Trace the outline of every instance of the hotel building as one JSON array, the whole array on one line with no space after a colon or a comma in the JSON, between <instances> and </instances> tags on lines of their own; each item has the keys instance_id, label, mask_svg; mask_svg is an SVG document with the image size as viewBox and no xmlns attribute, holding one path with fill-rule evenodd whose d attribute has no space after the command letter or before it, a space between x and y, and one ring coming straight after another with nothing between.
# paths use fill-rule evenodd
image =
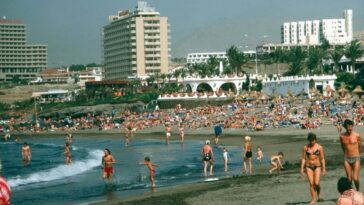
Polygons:
<instances>
[{"instance_id":1,"label":"hotel building","mask_svg":"<svg viewBox=\"0 0 364 205\"><path fill-rule=\"evenodd\" d=\"M345 10L343 14L343 18L337 19L332 19L312 20L293 22L287 22L283 23L281 30L281 43L283 44L316 45L321 43L325 38L332 45L340 45L348 43L353 40L353 29L352 22L353 14L352 10Z\"/></svg>"},{"instance_id":2,"label":"hotel building","mask_svg":"<svg viewBox=\"0 0 364 205\"><path fill-rule=\"evenodd\" d=\"M187 63L193 64L198 63L207 63L207 62L210 57L214 57L218 59L228 59L226 52L202 52L200 53L188 53L187 56ZM246 56L253 57L255 56L255 51L243 51L243 52Z\"/></svg>"},{"instance_id":3,"label":"hotel building","mask_svg":"<svg viewBox=\"0 0 364 205\"><path fill-rule=\"evenodd\" d=\"M47 67L47 45L41 44L28 44L26 38L26 25L20 20L0 19L0 82L12 81L16 76L20 80L34 80L39 72Z\"/></svg>"},{"instance_id":4,"label":"hotel building","mask_svg":"<svg viewBox=\"0 0 364 205\"><path fill-rule=\"evenodd\" d=\"M304 49L306 49L309 47L315 47L320 45L325 38L329 43L331 45L345 45L353 40L353 10L344 10L343 14L343 18L335 19L310 20L294 22L286 22L282 24L281 31L281 44L265 44L258 46L258 50L264 52L270 53L279 48L286 50L290 49L291 47L300 46Z\"/></svg>"},{"instance_id":5,"label":"hotel building","mask_svg":"<svg viewBox=\"0 0 364 205\"><path fill-rule=\"evenodd\" d=\"M105 78L110 80L125 79L132 76L136 77L143 76L155 73L168 73L169 53L169 26L167 17L161 17L159 12L155 11L155 9L148 6L146 2L139 1L135 11L119 11L117 15L108 17L110 23L103 28L103 48L105 71Z\"/></svg>"}]
</instances>

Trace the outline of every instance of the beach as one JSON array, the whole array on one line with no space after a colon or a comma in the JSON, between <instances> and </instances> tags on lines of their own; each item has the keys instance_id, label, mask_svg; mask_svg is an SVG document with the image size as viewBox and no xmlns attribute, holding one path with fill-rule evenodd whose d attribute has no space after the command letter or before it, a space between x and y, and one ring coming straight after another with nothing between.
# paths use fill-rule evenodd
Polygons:
<instances>
[{"instance_id":1,"label":"beach","mask_svg":"<svg viewBox=\"0 0 364 205\"><path fill-rule=\"evenodd\" d=\"M280 173L269 174L270 165L266 163L253 166L253 175L243 175L241 157L237 155L239 165L225 175L218 176L220 180L212 182L205 182L202 173L202 163L193 169L198 176L197 180L181 183L175 182L159 187L152 191L148 186L143 188L138 191L120 195L121 189L117 195L108 193L103 197L95 198L96 204L102 205L117 204L223 204L227 202L231 204L307 204L310 200L308 181L299 176L299 164L303 146L307 144L306 137L309 132L317 133L318 143L324 147L327 167L327 175L321 178L322 197L325 201L318 204L334 204L339 195L336 186L337 181L341 176L345 176L343 165L343 153L339 141L339 136L336 129L333 125L324 125L317 129L309 130L290 127L274 129L266 129L262 131L249 131L245 129L224 129L220 140L221 146L233 147L241 151L244 136L248 135L252 137L253 151L254 153L258 145L261 146L265 157L269 157L281 151L285 153L284 160L285 170ZM76 141L83 138L93 141L102 141L106 143L120 142L119 149L123 149L123 137L126 133L114 129L100 132L95 129L81 130L72 132ZM130 145L131 150L138 140L156 140L162 148L168 146L163 144L165 137L163 127L153 127L136 132ZM206 139L213 140L213 127L193 129L186 128L185 133L188 146L194 144L200 146ZM22 141L33 139L64 138L67 132L48 132L28 134L12 133L13 137L20 136ZM172 144L179 144L178 128L174 126L172 130ZM121 161L126 160L121 152L117 151L114 156ZM358 126L353 129L360 133L364 132L364 126ZM124 170L120 173L116 172L115 176L124 175ZM222 172L222 167L215 167L216 171ZM160 180L161 175L156 175L156 181ZM191 153L199 158L199 153ZM121 170L127 169L124 164ZM221 156L217 156L217 160L221 160ZM157 162L162 159L154 158ZM213 145L214 151L218 148ZM105 147L99 147L100 151ZM363 179L363 171L360 178ZM121 178L125 181L125 175ZM177 149L176 154L180 153ZM145 180L143 183L148 184Z\"/></svg>"},{"instance_id":2,"label":"beach","mask_svg":"<svg viewBox=\"0 0 364 205\"><path fill-rule=\"evenodd\" d=\"M156 188L155 192L148 191L130 196L108 198L107 201L103 201L95 204L103 204L107 205L118 204L227 204L306 204L310 201L309 186L307 180L300 177L299 172L299 162L303 146L307 144L306 137L308 132L313 132L317 134L318 138L318 143L322 145L325 151L327 167L327 175L321 178L322 193L322 197L325 201L317 204L334 204L339 195L336 186L337 181L341 176L345 176L345 172L343 166L343 153L340 146L338 133L335 127L331 125L323 125L320 129L308 130L291 128L269 129L257 132L251 132L241 129L225 129L220 139L223 146L242 146L243 142L243 136L248 135L252 136L253 149L255 150L259 144L262 148L265 156L271 155L281 151L285 153L285 170L279 174L268 174L269 165L263 165L253 168L254 172L253 176L246 176L241 173L239 176L230 177L214 182L203 182L203 176L200 182L184 185L159 188ZM213 138L213 130L210 128L203 128L195 130L186 129L186 140L191 140L202 141ZM157 139L164 139L164 133L159 127L142 130L135 134L135 138L142 139L148 138ZM77 137L85 136L95 138L106 136L113 138L122 138L120 133L113 131L99 135L91 131L85 132L80 131L73 134ZM364 133L364 127L359 126L354 128L358 133ZM172 136L172 140L178 140L178 135L175 128ZM65 136L61 133L48 133L48 135L57 136ZM364 179L362 170L360 179Z\"/></svg>"}]
</instances>

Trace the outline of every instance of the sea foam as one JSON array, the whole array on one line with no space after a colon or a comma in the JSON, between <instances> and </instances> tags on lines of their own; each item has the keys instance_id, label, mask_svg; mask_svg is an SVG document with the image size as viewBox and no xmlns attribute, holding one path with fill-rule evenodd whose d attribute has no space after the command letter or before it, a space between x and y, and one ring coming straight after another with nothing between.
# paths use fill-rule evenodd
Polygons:
<instances>
[{"instance_id":1,"label":"sea foam","mask_svg":"<svg viewBox=\"0 0 364 205\"><path fill-rule=\"evenodd\" d=\"M28 184L57 180L76 175L83 173L94 168L95 167L100 166L102 157L104 152L100 150L94 150L90 151L88 157L84 160L74 162L70 165L60 165L54 168L47 170L34 173L24 177L18 176L14 178L9 179L8 182L11 187L15 187Z\"/></svg>"}]
</instances>

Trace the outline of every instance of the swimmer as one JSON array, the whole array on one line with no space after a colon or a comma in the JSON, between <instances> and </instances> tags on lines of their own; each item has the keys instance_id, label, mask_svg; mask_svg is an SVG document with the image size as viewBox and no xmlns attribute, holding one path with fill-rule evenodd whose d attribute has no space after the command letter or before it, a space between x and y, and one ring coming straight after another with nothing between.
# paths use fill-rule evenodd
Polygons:
<instances>
[{"instance_id":1,"label":"swimmer","mask_svg":"<svg viewBox=\"0 0 364 205\"><path fill-rule=\"evenodd\" d=\"M309 181L311 197L312 197L310 204L313 204L317 202L324 201L320 197L320 191L321 189L320 184L320 180L321 170L324 177L326 175L326 171L324 155L324 151L321 145L318 145L316 135L313 133L309 133L307 139L309 142L309 144L304 146L302 154L301 163L301 170L300 172L302 177L304 175L304 171L306 170L306 174Z\"/></svg>"},{"instance_id":2,"label":"swimmer","mask_svg":"<svg viewBox=\"0 0 364 205\"><path fill-rule=\"evenodd\" d=\"M354 124L352 120L346 119L343 126L346 130L346 132L342 133L340 137L341 146L343 150L344 154L344 166L346 173L347 177L350 181L354 181L355 186L357 191L359 191L360 187L359 177L360 173L360 165L361 143L361 137L359 133L353 131L353 128Z\"/></svg>"},{"instance_id":3,"label":"swimmer","mask_svg":"<svg viewBox=\"0 0 364 205\"><path fill-rule=\"evenodd\" d=\"M71 146L72 142L72 138L73 138L72 134L67 134L66 138L66 142L70 144Z\"/></svg>"},{"instance_id":4,"label":"swimmer","mask_svg":"<svg viewBox=\"0 0 364 205\"><path fill-rule=\"evenodd\" d=\"M260 164L261 164L264 156L262 150L260 146L258 146L257 149L258 151L256 153L256 158L259 163Z\"/></svg>"},{"instance_id":5,"label":"swimmer","mask_svg":"<svg viewBox=\"0 0 364 205\"><path fill-rule=\"evenodd\" d=\"M67 141L65 144L64 152L66 159L65 161L68 165L72 163L72 158L70 149L70 145Z\"/></svg>"},{"instance_id":6,"label":"swimmer","mask_svg":"<svg viewBox=\"0 0 364 205\"><path fill-rule=\"evenodd\" d=\"M244 173L247 173L247 163L249 166L249 170L250 176L252 173L252 148L251 137L249 136L245 136L244 141L244 157L243 155L244 163Z\"/></svg>"},{"instance_id":7,"label":"swimmer","mask_svg":"<svg viewBox=\"0 0 364 205\"><path fill-rule=\"evenodd\" d=\"M275 155L271 156L271 160L270 161L272 167L273 168L269 170L269 173L273 173L274 170L277 170L279 174L279 172L282 168L283 170L283 167L281 161L282 160L284 155L283 152L279 152L278 155Z\"/></svg>"},{"instance_id":8,"label":"swimmer","mask_svg":"<svg viewBox=\"0 0 364 205\"><path fill-rule=\"evenodd\" d=\"M210 164L210 175L213 175L213 168L214 160L213 151L210 145L210 141L208 140L206 140L205 144L201 150L201 152L204 168L204 176L207 176L207 162L211 163Z\"/></svg>"},{"instance_id":9,"label":"swimmer","mask_svg":"<svg viewBox=\"0 0 364 205\"><path fill-rule=\"evenodd\" d=\"M151 163L149 157L145 157L144 162L141 162L138 164L142 165L146 165L148 167L149 173L149 178L151 186L151 187L155 187L155 185L154 176L156 172L155 167L158 167L159 165Z\"/></svg>"},{"instance_id":10,"label":"swimmer","mask_svg":"<svg viewBox=\"0 0 364 205\"><path fill-rule=\"evenodd\" d=\"M104 153L104 155L102 159L103 177L103 179L107 179L109 183L111 183L114 170L113 169L113 165L115 164L115 160L113 156L111 155L111 151L109 149L105 148Z\"/></svg>"},{"instance_id":11,"label":"swimmer","mask_svg":"<svg viewBox=\"0 0 364 205\"><path fill-rule=\"evenodd\" d=\"M25 163L29 163L31 160L31 151L29 146L26 142L23 144L22 151L22 158Z\"/></svg>"}]
</instances>

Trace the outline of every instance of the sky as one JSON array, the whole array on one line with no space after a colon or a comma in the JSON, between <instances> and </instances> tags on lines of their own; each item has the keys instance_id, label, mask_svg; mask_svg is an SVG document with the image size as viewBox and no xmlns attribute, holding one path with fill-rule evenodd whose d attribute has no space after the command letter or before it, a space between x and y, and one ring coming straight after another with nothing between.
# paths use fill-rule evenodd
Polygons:
<instances>
[{"instance_id":1,"label":"sky","mask_svg":"<svg viewBox=\"0 0 364 205\"><path fill-rule=\"evenodd\" d=\"M186 57L187 53L194 52L203 52L224 51L232 45L245 49L254 49L258 43L280 43L280 27L283 22L303 20L311 20L329 18L341 18L344 9L353 9L354 16L353 23L354 31L364 30L364 0L147 0L148 4L155 8L161 15L169 18L171 42L171 57ZM103 26L108 25L108 16L114 15L120 10L134 10L138 0L0 0L0 17L6 16L7 19L21 19L27 26L27 37L29 43L39 43L48 45L48 67L65 66L75 64L102 63L102 41L101 34Z\"/></svg>"}]
</instances>

